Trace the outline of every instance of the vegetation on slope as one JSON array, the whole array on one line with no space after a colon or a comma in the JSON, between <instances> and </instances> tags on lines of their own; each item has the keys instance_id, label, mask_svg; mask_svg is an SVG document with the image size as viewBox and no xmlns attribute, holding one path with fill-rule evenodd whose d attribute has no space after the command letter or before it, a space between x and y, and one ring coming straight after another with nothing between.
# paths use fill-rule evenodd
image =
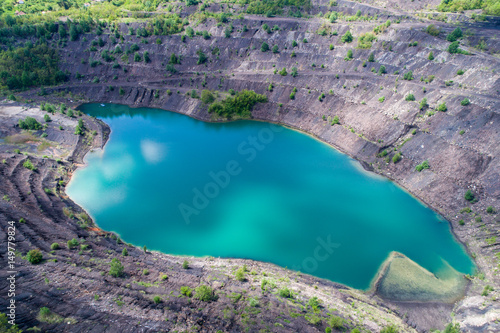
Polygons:
<instances>
[{"instance_id":1,"label":"vegetation on slope","mask_svg":"<svg viewBox=\"0 0 500 333\"><path fill-rule=\"evenodd\" d=\"M446 12L460 12L465 10L482 9L485 14L491 15L500 16L500 2L497 0L443 0L438 7L438 10Z\"/></svg>"},{"instance_id":2,"label":"vegetation on slope","mask_svg":"<svg viewBox=\"0 0 500 333\"><path fill-rule=\"evenodd\" d=\"M267 97L264 95L258 94L253 91L249 90L245 90L236 93L235 96L229 96L221 101L214 102L210 105L208 110L210 113L214 113L221 117L229 119L236 117L245 118L249 118L251 115L251 111L256 103L263 103L267 102Z\"/></svg>"},{"instance_id":3,"label":"vegetation on slope","mask_svg":"<svg viewBox=\"0 0 500 333\"><path fill-rule=\"evenodd\" d=\"M8 50L0 52L0 89L7 87L10 89L23 89L36 86L45 85L52 85L63 82L67 79L67 75L58 69L58 59L57 52L44 44L33 46L29 41L25 47L20 47L13 50Z\"/></svg>"}]
</instances>

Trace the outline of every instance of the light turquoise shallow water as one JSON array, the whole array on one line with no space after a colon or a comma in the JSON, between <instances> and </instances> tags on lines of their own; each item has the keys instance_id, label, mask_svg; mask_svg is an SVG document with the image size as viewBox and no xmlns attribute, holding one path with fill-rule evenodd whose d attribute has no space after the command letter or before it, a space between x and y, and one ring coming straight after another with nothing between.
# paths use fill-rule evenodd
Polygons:
<instances>
[{"instance_id":1,"label":"light turquoise shallow water","mask_svg":"<svg viewBox=\"0 0 500 333\"><path fill-rule=\"evenodd\" d=\"M112 133L104 151L87 155L88 166L77 171L67 189L71 198L87 210L102 229L116 232L127 242L172 254L247 258L274 263L361 289L367 289L381 264L391 251L401 252L425 268L437 274L444 269L443 259L461 273L473 273L474 265L463 249L453 238L448 223L391 182L368 174L356 167L353 160L328 146L302 133L266 123L243 121L222 124L206 123L178 114L155 109L132 109L126 106L90 104L81 108L83 112L100 118L110 125Z\"/></svg>"}]
</instances>

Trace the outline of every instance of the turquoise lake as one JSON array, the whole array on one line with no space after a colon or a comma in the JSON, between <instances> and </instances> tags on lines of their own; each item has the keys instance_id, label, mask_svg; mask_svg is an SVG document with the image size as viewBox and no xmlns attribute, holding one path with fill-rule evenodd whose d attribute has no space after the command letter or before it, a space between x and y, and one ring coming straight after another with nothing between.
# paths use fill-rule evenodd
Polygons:
<instances>
[{"instance_id":1,"label":"turquoise lake","mask_svg":"<svg viewBox=\"0 0 500 333\"><path fill-rule=\"evenodd\" d=\"M398 251L437 275L449 265L461 273L472 273L475 267L463 248L453 237L447 222L390 181L363 171L354 160L307 135L280 126L254 121L239 121L231 123L205 123L180 114L154 109L135 109L120 105L87 104L80 108L83 112L101 119L111 126L112 132L104 151L91 153L86 158L87 166L77 170L66 191L74 201L86 209L102 229L117 232L124 241L170 254L246 258L273 263L360 289L367 289L378 270L391 251Z\"/></svg>"}]
</instances>

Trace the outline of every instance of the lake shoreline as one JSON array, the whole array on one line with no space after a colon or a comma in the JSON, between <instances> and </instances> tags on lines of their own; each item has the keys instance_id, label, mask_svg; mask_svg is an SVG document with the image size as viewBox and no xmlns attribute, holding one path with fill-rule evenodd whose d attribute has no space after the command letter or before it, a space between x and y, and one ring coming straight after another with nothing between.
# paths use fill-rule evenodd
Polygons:
<instances>
[{"instance_id":1,"label":"lake shoreline","mask_svg":"<svg viewBox=\"0 0 500 333\"><path fill-rule=\"evenodd\" d=\"M392 258L390 253L384 261L378 268L376 274L372 277L372 281L367 288L361 290L369 293L376 292L376 285L373 284L373 281L379 278L379 277L383 272L383 267L386 260L388 260L387 258ZM321 144L326 144L329 148L333 148L339 153L343 155L347 155L340 151L326 142L322 141L321 139L316 136L298 129L287 126L281 125L283 124L273 123L279 125L292 130L301 134L305 134ZM368 170L369 168L366 167L362 169L369 173L375 177L379 177L379 181L382 176L378 174L373 172L373 173ZM361 161L351 160L360 168L366 164ZM171 112L178 114L186 115L180 112L175 112L168 110L158 109L152 108L152 110ZM88 105L97 107L98 108L107 106L105 104L101 104L99 107L98 103L89 103ZM455 240L459 242L461 248L464 249L464 246L458 240L450 228L449 230L452 234L452 236ZM227 123L232 121L219 121L221 120L213 121L205 121L203 122L220 123ZM111 126L106 123L106 119L102 119L102 121L109 127ZM270 123L262 120L257 120L257 122L266 123ZM404 192L407 193L413 198L416 197L407 191ZM253 119L239 119L235 121L242 120L248 120L253 121ZM426 205L419 200L419 204L420 204L426 207ZM449 301L449 303L453 303L457 300L453 298L453 301ZM233 259L236 257L223 257L229 259ZM79 105L77 109L81 110L82 105ZM334 280L330 279L329 280L335 283L339 283ZM192 255L187 253L182 254L183 255ZM438 297L432 301L438 301ZM169 252L162 252L168 254L172 254ZM398 185L398 189L402 187ZM203 254L200 258L204 258ZM112 130L110 127L110 134ZM128 240L125 236L126 242ZM123 105L122 103L117 105ZM353 288L350 285L349 288ZM193 118L197 120L199 119ZM386 179L385 177L382 179ZM393 182L393 184L397 184Z\"/></svg>"}]
</instances>

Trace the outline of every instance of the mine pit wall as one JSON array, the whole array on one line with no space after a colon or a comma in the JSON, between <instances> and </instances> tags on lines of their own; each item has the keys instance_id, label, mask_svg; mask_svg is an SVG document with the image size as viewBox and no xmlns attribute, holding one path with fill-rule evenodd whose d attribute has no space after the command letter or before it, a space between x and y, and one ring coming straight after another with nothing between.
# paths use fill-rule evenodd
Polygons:
<instances>
[{"instance_id":1,"label":"mine pit wall","mask_svg":"<svg viewBox=\"0 0 500 333\"><path fill-rule=\"evenodd\" d=\"M354 44L342 44L338 39L350 26L335 24L339 36L323 37L314 33L322 24L318 21L259 19L234 20L235 28L246 23L248 32L233 32L234 38L223 38L223 29L209 23L198 26L198 30L208 30L214 36L208 41L199 36L182 44L179 36L160 36L162 44L142 44L137 36L125 35L125 45L138 44L141 52L150 51L151 63L120 63L122 68L113 69L110 63L93 67L75 60L86 57L99 59L99 53L88 52L92 36L86 41L68 42L68 48L61 49L62 68L85 75L85 80L72 79L70 84L47 91L70 91L75 95L83 93L88 101L160 108L186 114L204 121L214 120L200 101L184 96L192 89L207 89L220 91L250 89L267 95L270 102L256 107L252 114L255 119L276 122L310 133L363 163L366 167L395 181L451 221L458 238L469 246L470 252L492 254L482 241L492 233L474 230L480 240L472 239L471 227L458 227L459 210L469 205L462 197L469 187L481 198L473 210L484 212L487 206L499 207L500 183L500 166L495 157L499 154L500 101L496 92L500 87L500 78L491 69L498 68L498 59L486 54L477 54L473 56L451 55L444 51L449 43L420 31L428 23L412 28L402 26L378 36L378 41L371 50L354 49ZM446 101L448 112L438 112L428 119L417 103L425 97L432 108ZM396 146L404 157L398 164L386 163L375 155L386 149L392 158ZM170 77L165 67L172 52L183 57L180 65L176 65L178 72ZM272 70L286 67L289 73L292 66L298 67L298 77L273 75ZM280 53L260 52L260 44L265 40L270 46L279 45ZM402 73L412 69L415 80L407 81L392 75L397 69ZM206 65L196 65L198 48L204 50L210 60ZM270 35L259 29L264 22L270 26L279 25L281 30ZM356 35L373 29L367 25L355 24L349 28ZM414 167L427 159L432 169L416 172ZM323 117L340 117L340 125L330 126ZM381 65L385 66L388 74L380 77L369 70L378 70ZM292 40L300 41L294 58L290 57ZM488 227L498 231L498 224L488 220L489 216L483 213L483 220L489 223ZM376 62L361 66L371 52L375 55ZM392 39L392 53L379 44ZM348 49L354 50L354 60L343 60ZM418 80L429 75L436 76L429 85ZM107 43L103 49L114 50L107 35L101 35ZM466 96L472 103L464 108L459 104ZM409 92L415 95L416 102L404 101ZM294 87L299 89L294 100L288 98ZM216 47L221 51L217 58L209 52ZM408 47L408 42L419 40L419 47ZM443 84L451 77L455 82L450 88ZM93 77L99 77L101 84L89 84ZM435 62L427 59L430 50L434 53ZM266 90L271 81L275 85L272 93ZM321 103L317 98L322 92L327 96ZM466 71L462 76L454 75L460 68ZM127 81L123 80L123 67L127 69ZM490 265L477 259L480 268ZM334 50L329 49L329 43L334 44ZM119 95L120 87L126 92ZM386 101L378 102L383 95ZM309 43L301 42L306 37ZM154 97L156 90L160 98ZM465 129L465 135L458 134Z\"/></svg>"},{"instance_id":2,"label":"mine pit wall","mask_svg":"<svg viewBox=\"0 0 500 333\"><path fill-rule=\"evenodd\" d=\"M484 240L499 233L498 215L485 214L485 208L490 205L500 209L500 167L497 157L500 151L500 100L498 96L500 85L498 59L487 54L480 53L473 56L451 55L445 51L449 43L420 31L430 23L415 22L413 26L393 24L394 30L381 34L371 50L355 49L355 43L343 44L338 40L349 28L355 36L373 29L368 23L334 24L339 36L322 37L314 32L323 24L318 20L257 18L234 21L233 38L224 38L224 28L210 23L198 25L197 30L208 30L213 35L208 41L199 36L182 44L179 36L152 36L148 45L136 36L125 35L127 27L122 27L126 48L136 42L140 47L139 53L149 51L151 63L136 62L124 63L116 56L121 66L114 69L100 58L100 52L89 52L90 42L98 36L87 35L88 41L68 42L68 47L60 49L62 68L84 75L84 79L76 80L73 74L71 81L63 86L45 89L51 95L40 97L33 93L29 97L35 100L53 100L75 106L84 102L117 103L137 107L152 107L181 113L203 121L218 121L199 100L186 96L192 89L207 89L221 91L250 89L268 96L269 102L257 105L252 113L254 119L282 124L310 134L361 162L364 168L390 178L449 220L457 237L475 257L478 268L486 274L488 280L498 284L493 257L499 244L487 244ZM175 66L178 72L171 77L165 68L172 53L182 56L181 64ZM394 148L403 154L402 160L396 164L375 156L386 149L390 160L395 153ZM262 41L279 46L279 54L259 52ZM458 212L468 205L484 219L476 224L471 216ZM288 73L295 66L300 74L296 78L271 73L286 66ZM472 206L464 198L464 192L471 188L480 201ZM417 105L425 97L434 113L430 118ZM210 59L206 65L196 65L198 49L202 49ZM281 30L270 35L259 29L264 22L271 26L278 25ZM414 80L406 81L392 74L397 70L402 74L413 70ZM96 67L80 62L81 58L101 60L103 64ZM431 169L416 172L414 167L425 160L429 161ZM331 126L322 116L340 118L340 124ZM387 74L381 76L371 72L372 67L377 72L382 64L387 68ZM107 42L103 49L114 50L107 34L100 36ZM377 62L361 65L373 51ZM348 49L354 50L354 60L343 60ZM434 108L446 101L447 112L439 112ZM428 78L429 74L436 76L430 84L420 81L420 77ZM415 102L404 101L409 92L415 95ZM467 96L472 103L464 107L459 103ZM246 33L235 31L244 24L250 28ZM294 100L288 97L295 86L298 90ZM418 47L407 47L414 39L419 41ZM290 48L292 39L300 42L296 48ZM210 52L216 47L221 51L218 57ZM429 51L434 53L435 61L428 61ZM451 87L443 83L451 78L454 82ZM382 45L384 41L390 43L392 51ZM466 71L462 76L455 75L460 68ZM326 95L322 102L317 99L322 92ZM463 227L457 223L460 219L467 221ZM163 40L161 45L153 43L156 38ZM271 81L274 85L273 92L268 92ZM96 76L100 83L90 83ZM494 46L494 37L487 42ZM290 57L293 49L297 57ZM383 95L386 101L378 102ZM305 37L309 43L301 43Z\"/></svg>"}]
</instances>

